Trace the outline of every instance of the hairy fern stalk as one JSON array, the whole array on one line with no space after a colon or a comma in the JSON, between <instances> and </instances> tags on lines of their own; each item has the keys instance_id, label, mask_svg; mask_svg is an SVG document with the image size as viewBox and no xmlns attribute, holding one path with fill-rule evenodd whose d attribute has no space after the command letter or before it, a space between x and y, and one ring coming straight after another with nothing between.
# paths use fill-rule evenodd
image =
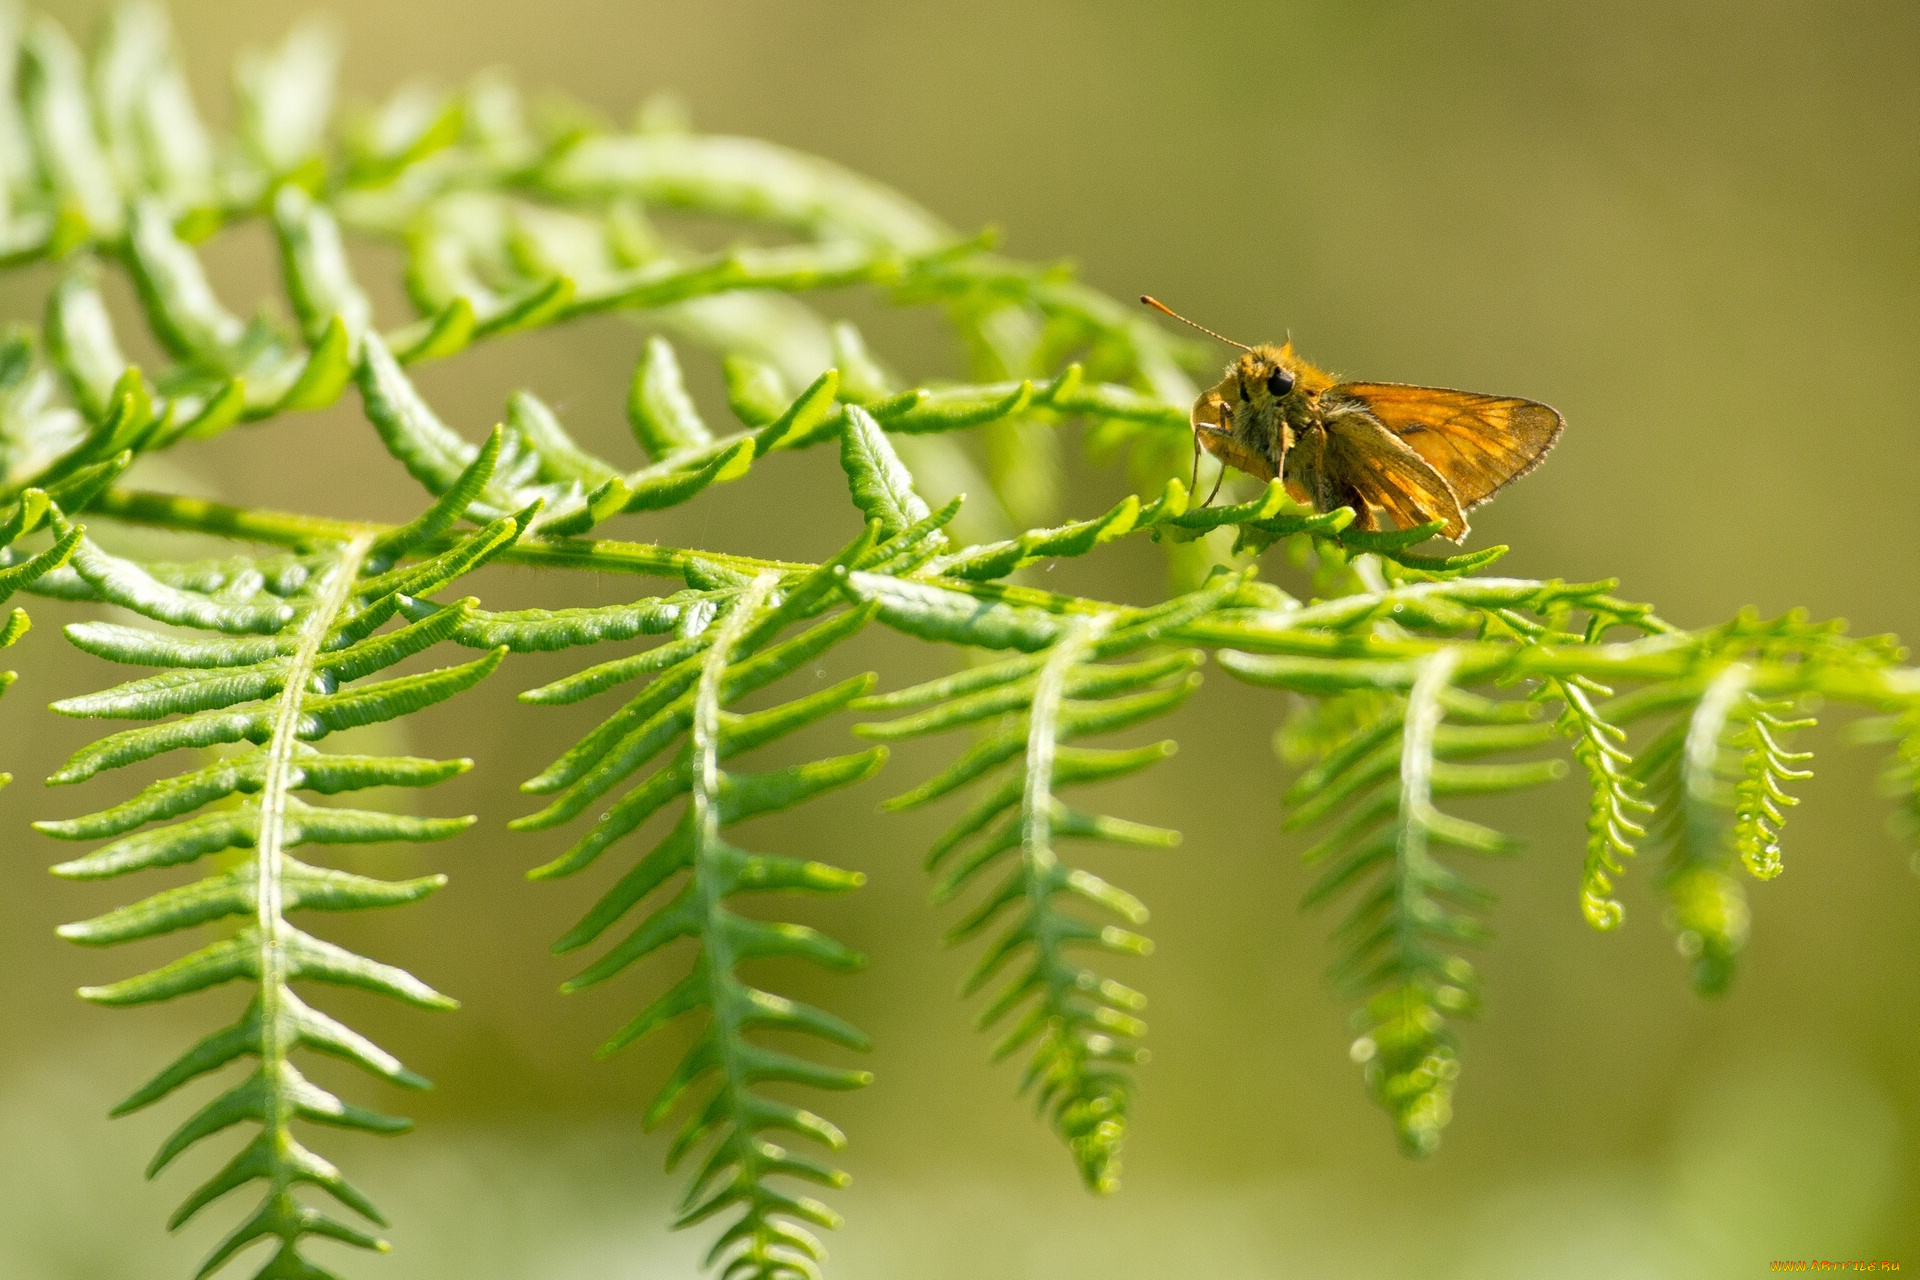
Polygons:
<instances>
[{"instance_id":1,"label":"hairy fern stalk","mask_svg":"<svg viewBox=\"0 0 1920 1280\"><path fill-rule=\"evenodd\" d=\"M425 1082L316 1006L315 984L355 985L430 1010L454 1003L404 971L324 942L309 913L402 905L434 891L441 876L393 882L331 868L305 846L451 838L467 820L404 817L321 798L451 777L470 762L329 753L327 736L450 698L519 653L607 645L592 662L520 696L539 717L598 699L574 746L522 787L539 805L518 819L535 881L561 881L609 856L625 870L552 949L595 952L564 990L624 977L635 961L673 943L685 966L601 1046L608 1056L685 1017L698 1029L645 1118L679 1118L666 1163L691 1165L675 1227L712 1222L711 1265L728 1280L819 1276L840 1128L798 1100L866 1084L858 1028L749 980L753 961L787 957L852 972L865 958L800 922L801 896L854 891L858 872L735 843L734 825L869 779L895 739L955 734L954 762L881 806L896 810L972 794L926 857L935 904L967 900L948 937L978 950L965 995L987 992L978 1019L1091 1190L1112 1190L1145 1070L1144 903L1080 862L1154 856L1179 835L1068 800L1078 787L1125 778L1175 751L1135 731L1177 715L1209 663L1275 699L1289 816L1311 870L1307 906L1340 905L1332 978L1356 1010L1349 1053L1408 1153L1433 1152L1453 1112L1465 1021L1484 997L1468 951L1489 937L1492 903L1468 863L1519 847L1456 803L1578 777L1591 795L1584 857L1564 866L1569 906L1601 930L1623 922L1616 885L1648 851L1696 987L1724 990L1749 939L1746 882L1780 875L1805 702L1867 712L1860 736L1893 744L1888 783L1906 828L1920 827L1920 677L1896 645L1792 614L1687 631L1614 594L1615 585L1488 576L1505 547L1423 555L1435 527L1361 532L1352 511L1304 509L1277 483L1197 506L1184 483L1197 351L1064 273L1007 259L888 189L815 158L750 140L606 125L584 107L531 112L498 74L448 94L410 86L357 118L333 111L334 42L317 27L240 61L235 133L215 138L201 125L159 10L139 4L116 12L87 57L55 23L9 9L0 18L0 263L49 273L44 317L0 337L0 602L22 591L81 609L67 636L102 660L154 669L53 710L117 722L51 779L68 785L188 747L182 771L84 816L36 824L53 838L104 842L55 868L73 879L193 866L192 876L60 933L92 947L208 927L212 939L156 970L81 991L99 1004L147 1003L238 982L245 1006L115 1109L142 1108L247 1059L164 1143L151 1169L236 1125L250 1136L174 1216L176 1226L247 1186L261 1194L200 1269L207 1276L245 1253L268 1278L329 1275L302 1248L313 1235L375 1248L379 1211L312 1147L311 1123L394 1133L406 1125L309 1083L296 1061L318 1050L403 1087ZM384 451L427 492L425 512L405 525L222 505L127 484L137 457L331 404L351 393ZM458 431L435 415L409 371L505 335L615 312L643 326L625 407L637 455L600 458L534 393L512 393L491 431ZM823 563L656 545L645 517L727 483L785 484L782 453L836 450L849 501L841 551ZM960 378L926 384L894 374L813 296L851 287L944 315L969 359ZM664 582L613 607L495 610L445 597L456 578L489 561ZM1023 572L1142 534L1166 547L1172 585L1164 600L1127 604L1037 590ZM973 653L948 676L902 689L873 673L797 694L782 682L866 628ZM286 284L281 306L232 308L209 286L198 245L252 219L272 228ZM1108 510L1066 518L1052 462L1063 423L1124 466L1136 492ZM189 564L123 559L93 539L119 521L229 538L231 555ZM749 752L856 712L872 747L752 772ZM376 317L349 253L359 243L399 249L410 314ZM102 289L113 273L128 280L162 367L130 364ZM672 237L677 213L732 220L764 247L698 254ZM681 362L718 359L726 406L696 404ZM479 656L397 676L389 667L449 643ZM1267 550L1299 596L1258 576ZM3 648L29 625L17 607L0 627ZM88 619L110 604L145 622Z\"/></svg>"}]
</instances>

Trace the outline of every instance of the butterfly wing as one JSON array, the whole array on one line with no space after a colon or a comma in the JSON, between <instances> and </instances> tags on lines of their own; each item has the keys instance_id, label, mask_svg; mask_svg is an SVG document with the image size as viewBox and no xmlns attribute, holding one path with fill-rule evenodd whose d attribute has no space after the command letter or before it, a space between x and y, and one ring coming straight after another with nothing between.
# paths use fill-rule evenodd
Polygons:
<instances>
[{"instance_id":1,"label":"butterfly wing","mask_svg":"<svg viewBox=\"0 0 1920 1280\"><path fill-rule=\"evenodd\" d=\"M1560 414L1549 406L1528 400L1400 384L1342 383L1327 391L1326 399L1357 401L1381 424L1409 446L1449 483L1463 511L1482 503L1503 486L1536 467L1554 445L1565 426Z\"/></svg>"},{"instance_id":2,"label":"butterfly wing","mask_svg":"<svg viewBox=\"0 0 1920 1280\"><path fill-rule=\"evenodd\" d=\"M1411 528L1437 520L1443 522L1443 535L1457 542L1469 531L1462 504L1445 476L1405 442L1366 412L1356 411L1329 414L1325 419L1325 453L1321 464L1327 485L1342 501L1361 500L1355 507L1363 528L1372 526L1365 503L1384 509L1401 528ZM1327 502L1316 503L1327 509Z\"/></svg>"}]
</instances>

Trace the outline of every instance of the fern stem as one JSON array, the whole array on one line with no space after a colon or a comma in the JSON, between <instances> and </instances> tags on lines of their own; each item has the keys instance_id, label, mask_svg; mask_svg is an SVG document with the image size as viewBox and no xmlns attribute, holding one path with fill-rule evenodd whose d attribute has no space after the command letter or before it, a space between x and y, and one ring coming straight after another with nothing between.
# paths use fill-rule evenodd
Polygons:
<instances>
[{"instance_id":1,"label":"fern stem","mask_svg":"<svg viewBox=\"0 0 1920 1280\"><path fill-rule=\"evenodd\" d=\"M1721 751L1721 738L1735 707L1752 684L1753 670L1747 663L1732 663L1715 676L1690 719L1684 746L1685 756L1683 776L1687 801L1693 805L1707 805L1713 802ZM1710 827L1716 825L1709 819L1704 825Z\"/></svg>"},{"instance_id":2,"label":"fern stem","mask_svg":"<svg viewBox=\"0 0 1920 1280\"><path fill-rule=\"evenodd\" d=\"M690 730L694 770L690 786L695 841L694 878L701 905L702 943L708 962L711 1008L722 1032L718 1040L730 1091L739 1092L732 1050L740 1038L733 1002L722 989L723 978L732 972L735 962L728 939L712 925L724 914L723 876L715 860L720 844L720 801L721 773L719 765L721 697L726 670L742 637L752 627L778 581L777 575L763 574L755 578L743 599L723 623L720 634L703 659Z\"/></svg>"},{"instance_id":3,"label":"fern stem","mask_svg":"<svg viewBox=\"0 0 1920 1280\"><path fill-rule=\"evenodd\" d=\"M116 487L103 492L89 507L90 512L150 527L236 538L301 549L318 542L344 542L364 534L385 535L399 526L379 522L342 520L303 514L241 508L196 498ZM524 538L495 556L502 563L679 578L696 565L717 566L751 576L770 569L787 575L816 572L819 565L616 540ZM941 588L987 601L1021 605L1061 614L1094 614L1122 609L1119 605L1002 583L931 577ZM454 539L445 535L412 548L410 554L430 556L444 550Z\"/></svg>"},{"instance_id":4,"label":"fern stem","mask_svg":"<svg viewBox=\"0 0 1920 1280\"><path fill-rule=\"evenodd\" d=\"M1459 664L1459 654L1445 650L1424 661L1409 696L1404 724L1400 765L1400 801L1394 847L1395 930L1402 955L1413 956L1423 948L1422 933L1431 915L1426 903L1432 878L1429 833L1435 814L1432 798L1435 735L1445 714L1441 699Z\"/></svg>"},{"instance_id":5,"label":"fern stem","mask_svg":"<svg viewBox=\"0 0 1920 1280\"><path fill-rule=\"evenodd\" d=\"M1670 849L1663 887L1672 906L1671 918L1679 951L1691 962L1693 983L1701 994L1719 994L1727 989L1748 934L1749 916L1744 887L1733 873L1736 859L1717 812L1726 783L1722 773L1726 727L1755 684L1756 668L1736 661L1717 672L1686 723L1667 827Z\"/></svg>"},{"instance_id":6,"label":"fern stem","mask_svg":"<svg viewBox=\"0 0 1920 1280\"><path fill-rule=\"evenodd\" d=\"M399 527L381 522L341 520L303 514L240 508L207 500L141 490L113 488L99 495L89 510L129 522L178 531L204 533L299 548L323 541L347 541L365 534L377 537ZM788 572L809 572L815 565L622 541L581 539L549 540L528 539L498 554L502 562L679 578L692 563L701 562L751 574L768 568ZM428 557L451 546L452 536L425 542L413 550Z\"/></svg>"},{"instance_id":7,"label":"fern stem","mask_svg":"<svg viewBox=\"0 0 1920 1280\"><path fill-rule=\"evenodd\" d=\"M1104 613L1078 623L1051 650L1041 670L1032 700L1025 767L1021 846L1030 918L1041 923L1034 938L1048 971L1050 1001L1059 1002L1066 969L1056 959L1060 941L1056 931L1046 927L1054 916L1047 906L1056 886L1058 861L1052 847L1053 797L1052 791L1060 709L1073 668L1087 659L1094 645L1112 629L1116 616Z\"/></svg>"},{"instance_id":8,"label":"fern stem","mask_svg":"<svg viewBox=\"0 0 1920 1280\"><path fill-rule=\"evenodd\" d=\"M693 772L688 793L693 823L692 876L698 903L699 935L716 1051L731 1130L740 1139L738 1182L754 1188L747 1202L745 1219L721 1239L740 1238L738 1227L748 1224L746 1249L730 1260L724 1274L733 1275L737 1264L750 1260L759 1275L781 1275L786 1261L768 1250L780 1237L770 1232L760 1185L763 1172L754 1134L759 1125L750 1108L750 1069L742 1059L745 1036L742 1007L732 977L739 961L725 923L728 876L720 833L723 777L719 764L721 741L721 706L726 672L741 641L759 620L767 601L779 582L779 575L763 572L752 581L739 605L730 613L702 662L690 732Z\"/></svg>"},{"instance_id":9,"label":"fern stem","mask_svg":"<svg viewBox=\"0 0 1920 1280\"><path fill-rule=\"evenodd\" d=\"M1101 1068L1103 1034L1090 1026L1075 1006L1085 971L1068 957L1067 948L1085 937L1083 925L1062 913L1053 900L1067 884L1052 843L1056 805L1053 791L1059 723L1071 674L1118 621L1116 614L1103 614L1078 622L1050 652L1038 678L1031 707L1023 789L1021 852L1026 919L1035 953L1034 974L1043 985L1047 1044L1037 1050L1029 1076L1037 1076L1039 1104L1050 1111L1090 1190L1107 1194L1119 1186L1120 1148L1126 1132L1127 1084L1115 1073Z\"/></svg>"},{"instance_id":10,"label":"fern stem","mask_svg":"<svg viewBox=\"0 0 1920 1280\"><path fill-rule=\"evenodd\" d=\"M354 585L375 538L371 533L361 533L346 544L318 601L303 622L274 716L259 801L259 835L255 858L257 881L256 924L259 950L260 1060L272 1105L264 1123L274 1150L284 1156L291 1149L296 1090L286 1074L293 1047L288 1033L293 1021L286 1016L285 906L283 864L286 807L293 779L293 758L306 694L322 647L335 620L352 598ZM273 1161L270 1198L291 1201L297 1164L284 1158ZM297 1237L283 1238L284 1248L292 1248Z\"/></svg>"},{"instance_id":11,"label":"fern stem","mask_svg":"<svg viewBox=\"0 0 1920 1280\"><path fill-rule=\"evenodd\" d=\"M1259 684L1260 654L1284 658L1355 657L1376 684L1387 678L1387 660L1404 660L1408 686L1424 660L1445 651L1458 659L1452 681L1466 685L1496 676L1585 677L1600 680L1670 681L1690 674L1699 659L1690 636L1646 613L1630 621L1652 635L1631 643L1515 645L1441 637L1368 637L1363 652L1355 655L1351 636L1327 634L1372 616L1390 616L1396 608L1433 600L1477 607L1521 607L1563 584L1527 579L1484 578L1414 584L1294 610L1233 610L1169 628L1166 639L1232 651L1222 660L1227 669ZM241 508L181 496L114 488L102 493L91 509L115 518L162 528L242 538L298 548L392 531L392 525ZM496 555L504 563L678 578L701 566L714 566L749 576L770 570L793 576L814 572L818 565L622 541L525 538ZM1809 692L1874 706L1894 707L1920 694L1920 671L1850 664L1754 663L1748 690L1760 698ZM1070 617L1126 610L1123 605L994 581L975 581L931 575L905 575L958 595ZM1632 610L1608 595L1581 596L1581 607ZM413 549L424 556L447 549L450 534Z\"/></svg>"},{"instance_id":12,"label":"fern stem","mask_svg":"<svg viewBox=\"0 0 1920 1280\"><path fill-rule=\"evenodd\" d=\"M1496 676L1668 681L1691 674L1699 659L1690 636L1645 613L1630 622L1653 634L1631 643L1514 645L1443 637L1367 637L1363 653L1355 654L1351 637L1327 633L1353 626L1358 620L1429 601L1485 607L1526 607L1542 593L1561 590L1562 584L1528 579L1481 578L1405 585L1383 592L1287 611L1234 609L1169 628L1166 639L1227 650L1223 666L1259 684L1260 654L1284 658L1355 657L1376 684L1386 677L1387 660L1403 660L1409 686L1423 660L1443 651L1457 656L1454 683L1469 684ZM174 495L115 488L103 492L90 509L111 517L156 527L241 538L297 548L391 532L391 525L249 509ZM814 572L818 565L614 540L535 538L525 539L498 552L500 562L679 579L700 566L714 566L749 576L771 570L790 576ZM1789 662L1755 662L1748 688L1757 697L1772 697L1807 692L1875 706L1894 707L1920 694L1920 674L1909 669ZM959 595L1073 618L1126 610L1123 605L994 581L971 581L934 575L904 575ZM1580 597L1581 607L1630 611L1634 608L1603 594ZM429 557L451 546L451 534L413 549Z\"/></svg>"},{"instance_id":13,"label":"fern stem","mask_svg":"<svg viewBox=\"0 0 1920 1280\"><path fill-rule=\"evenodd\" d=\"M324 517L241 508L187 496L115 487L102 492L92 503L89 510L124 521L184 532L197 532L299 548L317 541L349 541L364 533L378 534L395 527L376 523L337 520Z\"/></svg>"},{"instance_id":14,"label":"fern stem","mask_svg":"<svg viewBox=\"0 0 1920 1280\"><path fill-rule=\"evenodd\" d=\"M1432 830L1444 819L1432 803L1436 738L1445 713L1443 698L1459 667L1459 655L1442 651L1425 660L1408 698L1401 747L1398 806L1394 829L1390 881L1390 944L1372 972L1387 980L1362 1011L1370 1026L1355 1057L1365 1064L1366 1076L1379 1102L1393 1114L1403 1149L1414 1156L1432 1153L1451 1117L1451 1096L1458 1067L1451 1034L1445 1028L1443 1011L1466 1011L1471 974L1462 961L1438 953L1435 938L1458 933L1460 923L1437 900L1452 876L1431 854Z\"/></svg>"},{"instance_id":15,"label":"fern stem","mask_svg":"<svg viewBox=\"0 0 1920 1280\"><path fill-rule=\"evenodd\" d=\"M1099 615L1075 626L1062 641L1054 646L1042 668L1033 697L1026 760L1021 853L1028 869L1028 900L1037 908L1043 905L1057 861L1051 848L1052 788L1059 712L1072 668L1086 659L1094 643L1112 629L1112 615Z\"/></svg>"},{"instance_id":16,"label":"fern stem","mask_svg":"<svg viewBox=\"0 0 1920 1280\"><path fill-rule=\"evenodd\" d=\"M1410 693L1405 721L1401 765L1401 831L1395 846L1403 868L1422 861L1427 857L1427 832L1433 816L1432 779L1435 734L1445 713L1441 695L1450 685L1461 658L1457 651L1440 651L1424 661Z\"/></svg>"}]
</instances>

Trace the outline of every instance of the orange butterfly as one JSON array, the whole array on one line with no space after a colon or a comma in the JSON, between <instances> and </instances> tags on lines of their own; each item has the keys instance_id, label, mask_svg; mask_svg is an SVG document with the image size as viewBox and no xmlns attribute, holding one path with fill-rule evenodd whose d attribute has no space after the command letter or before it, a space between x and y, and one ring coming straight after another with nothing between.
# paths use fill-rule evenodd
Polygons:
<instances>
[{"instance_id":1,"label":"orange butterfly","mask_svg":"<svg viewBox=\"0 0 1920 1280\"><path fill-rule=\"evenodd\" d=\"M1375 508L1386 512L1401 529L1440 520L1444 536L1458 542L1469 532L1465 513L1538 465L1560 437L1565 422L1553 408L1530 400L1392 383L1340 382L1294 355L1292 344L1249 346L1227 339L1143 295L1146 304L1244 351L1220 382L1197 398L1190 415L1195 437L1195 484L1202 448L1227 465L1266 481L1282 477L1290 493L1324 511L1351 506L1358 529L1378 529Z\"/></svg>"}]
</instances>

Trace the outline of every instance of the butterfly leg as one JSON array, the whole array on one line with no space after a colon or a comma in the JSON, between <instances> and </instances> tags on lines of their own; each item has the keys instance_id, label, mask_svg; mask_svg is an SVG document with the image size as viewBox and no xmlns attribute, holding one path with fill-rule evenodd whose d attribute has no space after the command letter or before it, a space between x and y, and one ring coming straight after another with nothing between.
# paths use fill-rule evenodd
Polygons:
<instances>
[{"instance_id":1,"label":"butterfly leg","mask_svg":"<svg viewBox=\"0 0 1920 1280\"><path fill-rule=\"evenodd\" d=\"M1354 516L1352 527L1362 530L1377 530L1378 524L1370 505L1357 486L1330 473L1326 465L1325 437L1323 432L1312 442L1319 446L1315 465L1302 470L1299 479L1309 491L1313 505L1321 513L1330 513L1344 506L1352 509Z\"/></svg>"},{"instance_id":2,"label":"butterfly leg","mask_svg":"<svg viewBox=\"0 0 1920 1280\"><path fill-rule=\"evenodd\" d=\"M1228 439L1232 436L1227 430L1202 423L1195 423L1193 427L1194 439L1194 458L1192 476L1189 487L1189 494L1197 492L1199 471L1203 449L1202 434ZM1222 461L1213 489L1205 503L1201 504L1201 509L1211 505L1222 486L1227 465Z\"/></svg>"},{"instance_id":3,"label":"butterfly leg","mask_svg":"<svg viewBox=\"0 0 1920 1280\"><path fill-rule=\"evenodd\" d=\"M1353 527L1363 531L1379 531L1379 522L1366 498L1355 488L1349 486L1340 504L1348 506L1356 513Z\"/></svg>"}]
</instances>

